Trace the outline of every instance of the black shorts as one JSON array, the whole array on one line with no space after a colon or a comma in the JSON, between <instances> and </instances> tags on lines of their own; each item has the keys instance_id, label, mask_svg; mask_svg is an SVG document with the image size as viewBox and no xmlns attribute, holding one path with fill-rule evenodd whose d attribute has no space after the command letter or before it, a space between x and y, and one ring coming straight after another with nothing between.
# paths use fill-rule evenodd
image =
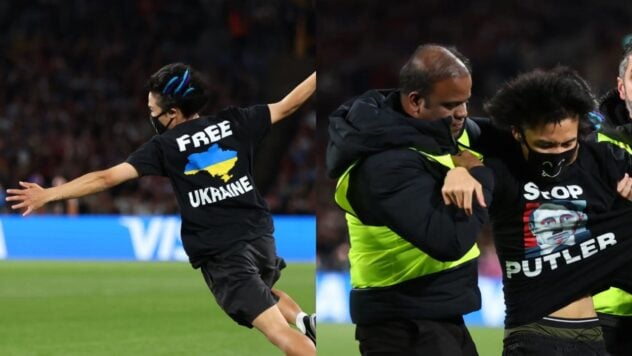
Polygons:
<instances>
[{"instance_id":1,"label":"black shorts","mask_svg":"<svg viewBox=\"0 0 632 356\"><path fill-rule=\"evenodd\" d=\"M376 324L356 326L356 338L359 342L360 353L364 356L408 355L413 356L419 355L448 356L478 356L475 345L461 317L437 320L399 320L387 321Z\"/></svg>"},{"instance_id":2,"label":"black shorts","mask_svg":"<svg viewBox=\"0 0 632 356\"><path fill-rule=\"evenodd\" d=\"M252 328L252 323L257 316L278 302L278 297L272 293L271 288L280 276L280 272L286 265L283 259L277 256L274 239L268 235L251 241L240 241L226 251L211 258L201 265L201 270L206 282L220 307L235 321L241 325Z\"/></svg>"}]
</instances>

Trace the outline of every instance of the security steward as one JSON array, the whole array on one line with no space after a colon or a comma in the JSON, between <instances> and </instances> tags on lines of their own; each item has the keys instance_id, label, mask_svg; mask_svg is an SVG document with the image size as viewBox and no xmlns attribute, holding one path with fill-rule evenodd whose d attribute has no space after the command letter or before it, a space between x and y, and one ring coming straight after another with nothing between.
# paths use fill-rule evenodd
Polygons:
<instances>
[{"instance_id":1,"label":"security steward","mask_svg":"<svg viewBox=\"0 0 632 356\"><path fill-rule=\"evenodd\" d=\"M466 127L473 124L467 117L467 101L471 94L471 73L467 59L455 49L436 45L421 45L400 71L399 89L370 91L343 104L330 117L327 163L328 174L339 181L334 199L345 212L351 247L349 253L352 289L350 296L351 319L356 325L356 338L362 355L392 354L411 355L478 355L461 315L480 309L480 293L477 286L477 258L479 251L475 244L477 234L488 219L486 204L490 204L494 182L492 174L473 154L459 146L454 137L459 137L466 147L468 139ZM465 201L463 210L447 204L448 196Z\"/></svg>"}]
</instances>

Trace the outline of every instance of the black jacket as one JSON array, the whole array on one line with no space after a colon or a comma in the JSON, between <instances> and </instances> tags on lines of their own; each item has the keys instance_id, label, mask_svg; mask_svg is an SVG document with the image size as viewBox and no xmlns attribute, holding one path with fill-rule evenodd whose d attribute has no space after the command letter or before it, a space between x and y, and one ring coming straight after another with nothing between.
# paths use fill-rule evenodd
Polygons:
<instances>
[{"instance_id":1,"label":"black jacket","mask_svg":"<svg viewBox=\"0 0 632 356\"><path fill-rule=\"evenodd\" d=\"M472 217L467 217L463 212L444 204L440 192L447 168L429 160L409 147L414 147L430 154L456 153L456 143L451 134L448 119L431 122L413 119L404 113L399 102L399 91L384 91L368 92L344 104L331 114L329 130L330 138L327 151L327 171L332 178L337 178L353 163L358 162L351 172L348 199L361 221L367 225L386 226L433 258L444 261L458 260L473 246L480 228L488 219L486 210L476 206ZM400 318L445 318L457 316L480 308L480 296L477 286L477 267L474 261L453 269L408 281L398 285L379 289L354 289L351 293L351 314L354 322L360 324ZM483 166L471 170L472 175L480 181L484 188L486 202L490 205L493 182L491 171Z\"/></svg>"},{"instance_id":2,"label":"black jacket","mask_svg":"<svg viewBox=\"0 0 632 356\"><path fill-rule=\"evenodd\" d=\"M620 97L617 90L613 89L602 97L600 101L600 112L606 117L606 123L601 131L612 138L632 146L632 120L624 102Z\"/></svg>"}]
</instances>

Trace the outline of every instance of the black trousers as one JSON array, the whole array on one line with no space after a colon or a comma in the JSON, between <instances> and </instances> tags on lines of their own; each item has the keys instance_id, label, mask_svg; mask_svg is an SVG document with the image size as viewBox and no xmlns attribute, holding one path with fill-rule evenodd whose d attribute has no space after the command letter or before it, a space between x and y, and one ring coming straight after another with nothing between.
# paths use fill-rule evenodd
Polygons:
<instances>
[{"instance_id":1,"label":"black trousers","mask_svg":"<svg viewBox=\"0 0 632 356\"><path fill-rule=\"evenodd\" d=\"M477 356L476 347L461 317L437 320L396 320L367 325L356 325L356 338L359 342L360 353L364 356L392 356L397 355L420 356L424 355L441 356Z\"/></svg>"},{"instance_id":2,"label":"black trousers","mask_svg":"<svg viewBox=\"0 0 632 356\"><path fill-rule=\"evenodd\" d=\"M604 336L604 340L608 351L612 356L628 356L632 355L632 316L618 316L599 313L599 317Z\"/></svg>"},{"instance_id":3,"label":"black trousers","mask_svg":"<svg viewBox=\"0 0 632 356\"><path fill-rule=\"evenodd\" d=\"M580 341L563 339L542 335L527 333L510 335L504 339L503 356L609 356L604 343L600 342Z\"/></svg>"}]
</instances>

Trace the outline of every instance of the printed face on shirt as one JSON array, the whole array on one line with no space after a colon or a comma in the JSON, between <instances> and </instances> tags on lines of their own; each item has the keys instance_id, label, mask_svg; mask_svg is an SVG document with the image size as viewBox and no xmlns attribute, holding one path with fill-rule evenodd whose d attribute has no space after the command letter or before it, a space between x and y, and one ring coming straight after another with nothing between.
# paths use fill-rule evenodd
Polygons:
<instances>
[{"instance_id":1,"label":"printed face on shirt","mask_svg":"<svg viewBox=\"0 0 632 356\"><path fill-rule=\"evenodd\" d=\"M558 246L562 244L573 245L572 239L577 231L579 225L584 223L587 219L586 214L581 212L567 209L562 206L554 204L547 204L545 203L533 212L532 219L532 233L536 236L538 244L542 248Z\"/></svg>"},{"instance_id":2,"label":"printed face on shirt","mask_svg":"<svg viewBox=\"0 0 632 356\"><path fill-rule=\"evenodd\" d=\"M625 101L626 107L630 116L631 121L632 119L632 53L628 58L627 68L625 69L624 76L617 78L617 86L620 98Z\"/></svg>"},{"instance_id":3,"label":"printed face on shirt","mask_svg":"<svg viewBox=\"0 0 632 356\"><path fill-rule=\"evenodd\" d=\"M466 75L460 77L450 78L442 80L434 84L432 92L421 102L416 113L416 118L426 120L435 120L451 116L453 117L451 129L454 134L459 133L464 125L464 121L467 116L467 102L471 96L472 76Z\"/></svg>"},{"instance_id":4,"label":"printed face on shirt","mask_svg":"<svg viewBox=\"0 0 632 356\"><path fill-rule=\"evenodd\" d=\"M584 240L590 236L590 232L586 228L588 217L582 210L586 207L586 202L581 200L574 201L559 201L531 204L525 210L525 221L528 221L525 238L526 256L529 257L545 255L564 247L568 246L572 246Z\"/></svg>"},{"instance_id":5,"label":"printed face on shirt","mask_svg":"<svg viewBox=\"0 0 632 356\"><path fill-rule=\"evenodd\" d=\"M528 148L541 153L554 154L559 154L574 149L578 143L579 119L575 117L569 117L561 120L559 123L550 123L530 128L524 130L524 137L517 129L513 128L513 135L515 139L521 143L524 158L528 159ZM527 147L523 141L523 138L529 146ZM575 160L576 154L571 162Z\"/></svg>"}]
</instances>

